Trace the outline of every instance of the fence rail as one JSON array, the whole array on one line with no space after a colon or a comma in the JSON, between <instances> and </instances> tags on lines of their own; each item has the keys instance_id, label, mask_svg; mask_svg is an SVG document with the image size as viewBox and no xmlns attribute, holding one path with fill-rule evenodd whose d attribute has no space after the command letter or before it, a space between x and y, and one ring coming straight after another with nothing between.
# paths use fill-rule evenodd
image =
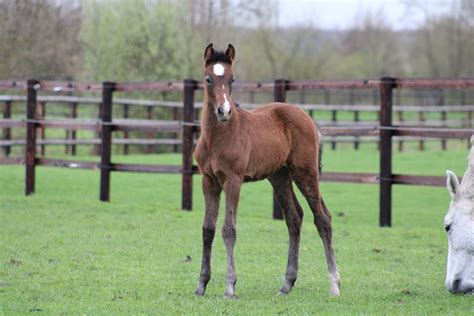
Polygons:
<instances>
[{"instance_id":1,"label":"fence rail","mask_svg":"<svg viewBox=\"0 0 474 316\"><path fill-rule=\"evenodd\" d=\"M25 193L29 195L35 192L35 166L48 166L100 170L100 201L110 200L110 172L115 171L126 172L177 173L182 175L182 209L192 210L192 176L200 171L192 163L192 154L196 135L199 131L199 124L195 122L196 112L203 105L195 102L195 92L203 88L203 84L190 79L180 82L106 83L59 81L0 81L0 90L20 90L26 92L26 96L0 96L0 102L5 102L4 119L0 120L4 138L0 144L6 148L15 145L26 145L25 157L9 157L6 151L0 162L6 164L24 164L26 168ZM379 174L325 172L322 176L323 181L358 183L378 183L380 188L380 226L391 226L391 189L394 184L429 185L444 185L444 177L392 174L392 140L401 137L415 139L426 138L449 139L468 139L474 132L472 128L472 113L474 106L468 105L442 106L393 106L394 89L408 89L445 88L474 89L474 78L457 79L416 79L387 77L374 80L315 81L290 81L283 79L262 83L246 82L236 86L236 91L253 92L272 92L276 102L285 102L288 91L298 91L336 89L378 89L380 97L379 106L369 105L334 105L306 104L301 107L307 111L322 110L331 111L333 116L333 126L321 125L323 135L333 138L352 137L370 137L380 143L380 170ZM112 163L112 143L121 144L181 144L183 161L181 166L124 164ZM37 156L37 146L65 144L77 145L86 143L101 145L101 162L54 159ZM45 102L64 102L72 105L77 115L77 104L94 104L100 107L100 117L96 120L81 120L73 115L73 119L45 119ZM148 120L128 119L128 106L133 104L148 107L182 108L184 119L167 121L152 120L148 110ZM168 101L151 101L113 98L114 92L156 91L167 92L173 91L183 93L183 103ZM44 136L44 128L58 128L73 132L77 130L88 130L96 132L98 137L86 141L74 139L66 140L38 139L37 130ZM129 131L182 133L182 139L113 139L112 133ZM420 113L445 112L469 112L467 120L444 119L435 126L433 121L424 119ZM83 98L68 96L38 96L38 90L53 92L90 92L101 93L101 98ZM399 118L399 124L394 124L392 113L419 112L423 126L410 126L410 122ZM26 102L26 119L11 119L11 102ZM354 111L354 122L336 122L336 111ZM22 140L10 140L10 128L26 128L26 138ZM361 121L358 112L379 112L378 122ZM113 104L124 107L124 119L112 119ZM273 218L282 218L282 213L274 202ZM466 128L449 128L450 124L460 124ZM250 104L248 108L255 108L257 104ZM362 140L357 138L357 145Z\"/></svg>"},{"instance_id":2,"label":"fence rail","mask_svg":"<svg viewBox=\"0 0 474 316\"><path fill-rule=\"evenodd\" d=\"M66 153L75 154L77 145L96 145L100 130L97 121L77 119L79 105L100 107L102 99L95 97L85 97L54 95L38 95L37 100L40 106L38 113L40 121L38 125L41 129L38 144L42 145L41 153L45 152L45 147L51 145L60 145L61 140L48 141L44 139L45 128L61 128L67 131L63 144ZM141 100L125 98L114 98L114 107L121 107L123 119L114 119L114 124L120 124L112 128L122 131L124 140L114 141L114 145L123 145L123 154L128 154L130 145L148 145L148 152L152 152L152 146L161 145L173 145L173 149L176 153L180 144L179 135L173 140L166 138L162 141L154 140L152 133L161 132L177 133L181 132L181 126L174 126L168 125L169 121L159 121L153 118L153 108L170 108L173 112L172 116L176 123L179 118L178 111L182 112L183 102L169 101ZM408 105L399 106L394 105L392 111L397 114L396 126L458 127L471 128L473 123L473 118L474 105L444 105L430 106ZM297 104L312 115L314 111L325 111L333 113L330 121L318 120L318 126L338 127L337 126L354 128L365 127L372 127L378 125L378 121L360 119L359 113L367 112L380 113L380 106L363 104L305 104ZM26 96L16 95L0 95L0 103L4 103L4 119L0 119L0 128L4 129L3 138L0 142L0 147L4 147L4 153L8 155L10 151L10 146L19 146L25 143L19 140L11 140L12 136L10 129L26 126L26 119L11 119L11 112L12 103L26 102ZM53 119L45 120L46 104L54 106L65 104L70 107L69 118ZM331 148L335 149L337 143L353 143L356 150L360 143L372 143L378 140L369 137L358 138L362 135L353 135L352 139L328 138L323 140L332 144ZM131 106L145 107L148 121L129 120L129 110ZM417 137L398 136L393 140L399 144L398 150L403 150L403 142L408 141L416 141L420 143L419 149L423 151L425 139L421 136ZM76 131L82 128L97 132L97 138L89 140L76 140ZM147 139L129 139L129 132L139 131L148 133ZM341 111L354 113L353 120L337 120L337 114ZM155 85L147 83L146 88L155 87L179 87L185 84L162 83ZM464 118L448 118L446 113L456 113L467 113ZM439 119L426 119L425 114L436 113L441 114ZM262 104L246 103L244 108L251 109L256 108ZM418 120L412 116L408 120L404 113L414 112L418 114ZM194 102L195 111L202 108L202 102ZM441 139L442 148L446 150L446 140ZM127 82L126 86L129 91L133 85ZM349 100L353 103L353 94ZM59 87L68 85L63 83ZM76 123L70 123L72 119ZM76 86L87 86L86 84ZM144 89L143 85L140 89Z\"/></svg>"}]
</instances>

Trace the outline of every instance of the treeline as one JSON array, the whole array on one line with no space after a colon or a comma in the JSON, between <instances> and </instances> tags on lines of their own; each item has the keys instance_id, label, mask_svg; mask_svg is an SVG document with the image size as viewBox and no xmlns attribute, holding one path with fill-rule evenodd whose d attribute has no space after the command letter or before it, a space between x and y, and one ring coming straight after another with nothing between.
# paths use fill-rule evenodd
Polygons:
<instances>
[{"instance_id":1,"label":"treeline","mask_svg":"<svg viewBox=\"0 0 474 316\"><path fill-rule=\"evenodd\" d=\"M269 80L279 77L294 79L321 79L368 78L386 75L420 77L449 77L470 76L474 75L474 2L469 0L453 0L443 15L431 15L422 1L406 1L407 11L418 11L425 19L415 31L394 31L386 22L383 14L368 14L357 17L357 23L352 29L341 31L322 30L312 25L284 29L278 26L278 17L286 12L278 12L272 1L196 0L169 1L165 0L116 0L110 1L74 0L9 0L0 2L0 79L17 79L36 78L90 80L180 80L187 77L199 78L201 73L202 50L208 42L214 42L216 46L224 48L230 41L237 49L237 75L240 80Z\"/></svg>"}]
</instances>

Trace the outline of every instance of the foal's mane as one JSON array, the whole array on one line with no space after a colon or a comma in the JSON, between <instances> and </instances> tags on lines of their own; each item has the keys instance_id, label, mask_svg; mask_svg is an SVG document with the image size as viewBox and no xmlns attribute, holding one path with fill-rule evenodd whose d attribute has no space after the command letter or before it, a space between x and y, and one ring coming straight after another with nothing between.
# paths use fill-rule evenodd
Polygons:
<instances>
[{"instance_id":1,"label":"foal's mane","mask_svg":"<svg viewBox=\"0 0 474 316\"><path fill-rule=\"evenodd\" d=\"M218 62L222 62L227 64L230 65L232 64L232 60L222 51L215 50L211 56L206 61L205 67L206 65L206 67L210 65Z\"/></svg>"}]
</instances>

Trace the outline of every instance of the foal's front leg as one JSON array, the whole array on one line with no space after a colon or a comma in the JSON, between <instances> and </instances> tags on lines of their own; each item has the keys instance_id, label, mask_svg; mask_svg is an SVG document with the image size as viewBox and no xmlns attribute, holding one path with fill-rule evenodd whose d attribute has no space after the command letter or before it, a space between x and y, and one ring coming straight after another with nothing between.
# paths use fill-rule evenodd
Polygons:
<instances>
[{"instance_id":1,"label":"foal's front leg","mask_svg":"<svg viewBox=\"0 0 474 316\"><path fill-rule=\"evenodd\" d=\"M204 295L207 284L211 277L211 257L212 245L215 234L216 222L218 214L220 198L220 194L222 190L218 182L214 179L207 175L203 175L202 183L202 187L205 199L205 215L202 230L203 251L202 256L202 261L200 277L198 286L195 292L198 296Z\"/></svg>"},{"instance_id":2,"label":"foal's front leg","mask_svg":"<svg viewBox=\"0 0 474 316\"><path fill-rule=\"evenodd\" d=\"M225 298L235 298L235 288L236 278L233 253L236 240L236 217L242 180L238 176L233 177L228 177L225 182L223 187L225 194L226 205L225 206L225 217L222 232L223 237L227 252L227 264L226 285Z\"/></svg>"}]
</instances>

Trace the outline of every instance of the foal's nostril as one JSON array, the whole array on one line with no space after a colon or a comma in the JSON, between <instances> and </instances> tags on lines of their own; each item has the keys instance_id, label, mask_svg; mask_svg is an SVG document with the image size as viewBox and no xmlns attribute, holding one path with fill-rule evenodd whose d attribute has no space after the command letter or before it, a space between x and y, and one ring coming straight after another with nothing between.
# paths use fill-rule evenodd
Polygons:
<instances>
[{"instance_id":1,"label":"foal's nostril","mask_svg":"<svg viewBox=\"0 0 474 316\"><path fill-rule=\"evenodd\" d=\"M219 115L223 115L224 113L223 108L222 107L218 107L217 111Z\"/></svg>"},{"instance_id":2,"label":"foal's nostril","mask_svg":"<svg viewBox=\"0 0 474 316\"><path fill-rule=\"evenodd\" d=\"M230 116L232 112L232 108L230 108L229 110L229 114Z\"/></svg>"}]
</instances>

